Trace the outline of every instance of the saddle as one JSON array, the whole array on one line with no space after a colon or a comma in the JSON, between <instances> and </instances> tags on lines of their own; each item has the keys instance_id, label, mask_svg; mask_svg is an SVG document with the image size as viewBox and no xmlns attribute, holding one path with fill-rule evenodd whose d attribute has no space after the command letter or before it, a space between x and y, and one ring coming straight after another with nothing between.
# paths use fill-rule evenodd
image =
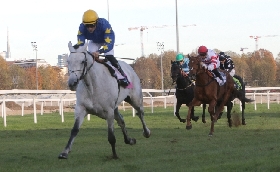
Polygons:
<instances>
[{"instance_id":1,"label":"saddle","mask_svg":"<svg viewBox=\"0 0 280 172\"><path fill-rule=\"evenodd\" d=\"M132 85L128 85L125 83L121 81L124 79L125 79L123 75L117 70L119 69L117 69L111 65L111 63L107 60L102 61L104 62L100 61L95 61L97 62L104 65L109 71L112 77L114 77L117 81L119 85L124 87L127 88L132 88Z\"/></svg>"},{"instance_id":2,"label":"saddle","mask_svg":"<svg viewBox=\"0 0 280 172\"><path fill-rule=\"evenodd\" d=\"M214 73L208 70L207 71L208 76L209 76L214 79L216 80L219 85L220 86L224 85L226 82L226 76L222 71L221 73L218 69L218 71L224 80L223 82L219 77L213 77L216 75Z\"/></svg>"}]
</instances>

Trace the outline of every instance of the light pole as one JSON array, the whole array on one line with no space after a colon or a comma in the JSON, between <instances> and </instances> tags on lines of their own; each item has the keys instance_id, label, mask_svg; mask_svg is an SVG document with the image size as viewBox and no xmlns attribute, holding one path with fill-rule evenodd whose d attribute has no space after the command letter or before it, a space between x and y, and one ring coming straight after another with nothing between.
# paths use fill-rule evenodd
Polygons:
<instances>
[{"instance_id":1,"label":"light pole","mask_svg":"<svg viewBox=\"0 0 280 172\"><path fill-rule=\"evenodd\" d=\"M164 42L157 42L157 48L159 52L160 50L161 56L160 54L161 58L161 80L162 90L164 90L163 77L163 73L162 58L164 50Z\"/></svg>"},{"instance_id":2,"label":"light pole","mask_svg":"<svg viewBox=\"0 0 280 172\"><path fill-rule=\"evenodd\" d=\"M179 52L179 36L178 23L178 19L177 4L177 0L175 0L176 12L176 37L177 51L177 55Z\"/></svg>"},{"instance_id":3,"label":"light pole","mask_svg":"<svg viewBox=\"0 0 280 172\"><path fill-rule=\"evenodd\" d=\"M107 6L108 18L108 22L109 20L109 0L107 0Z\"/></svg>"},{"instance_id":4,"label":"light pole","mask_svg":"<svg viewBox=\"0 0 280 172\"><path fill-rule=\"evenodd\" d=\"M36 51L36 69L35 76L36 78L35 77L36 81L36 88L38 91L38 82L37 69L37 51L38 51L36 42L31 42L32 48L33 46L33 51Z\"/></svg>"}]
</instances>

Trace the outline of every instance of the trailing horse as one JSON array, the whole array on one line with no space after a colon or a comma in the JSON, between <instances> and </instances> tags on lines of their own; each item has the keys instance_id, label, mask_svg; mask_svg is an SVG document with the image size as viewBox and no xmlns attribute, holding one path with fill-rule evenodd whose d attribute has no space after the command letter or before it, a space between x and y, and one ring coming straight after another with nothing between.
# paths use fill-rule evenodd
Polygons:
<instances>
[{"instance_id":1,"label":"trailing horse","mask_svg":"<svg viewBox=\"0 0 280 172\"><path fill-rule=\"evenodd\" d=\"M70 52L70 54L67 60L68 64L69 76L68 85L71 90L76 92L75 121L74 125L71 131L71 135L65 148L60 154L58 158L63 159L67 158L74 140L77 135L85 117L88 114L92 114L104 119L107 121L108 133L108 140L111 146L113 157L114 159L118 158L115 148L116 140L114 133L114 120L116 120L121 129L124 136L124 143L132 145L136 144L136 140L128 136L123 117L118 110L118 106L123 100L127 102L137 111L137 115L141 120L143 128L143 134L146 138L150 138L150 131L147 127L144 120L143 101L142 89L141 87L140 80L130 65L126 64L125 62L119 61L119 63L126 74L129 81L134 84L132 88L124 88L118 84L117 80L113 77L107 68L103 65L94 61L92 55L87 52L87 44L76 49L73 48L73 47L70 41L68 45Z\"/></svg>"},{"instance_id":2,"label":"trailing horse","mask_svg":"<svg viewBox=\"0 0 280 172\"><path fill-rule=\"evenodd\" d=\"M174 84L176 81L176 93L175 93L177 101L176 105L176 109L175 114L179 121L185 123L186 121L186 119L182 119L179 114L180 107L184 104L187 106L192 100L194 96L194 83L188 78L190 77L184 77L181 73L181 69L177 61L171 61L171 77ZM196 122L199 118L198 116L194 116L194 106L191 111L191 119ZM204 103L203 106L202 122L205 123L206 123L205 118L205 110L206 106Z\"/></svg>"},{"instance_id":3,"label":"trailing horse","mask_svg":"<svg viewBox=\"0 0 280 172\"><path fill-rule=\"evenodd\" d=\"M195 80L196 80L196 84L194 90L194 97L192 101L189 105L189 108L187 118L187 122L186 129L191 129L192 125L190 120L191 118L191 110L194 106L198 106L204 103L209 104L208 112L210 113L211 119L211 127L210 131L209 136L212 136L214 131L214 123L216 122L224 108L225 104L228 108L229 106L228 113L228 122L230 127L232 126L232 122L230 113L232 108L232 102L231 102L234 98L238 98L242 102L252 102L253 100L246 98L244 93L235 89L234 84L234 79L230 76L228 72L221 71L221 75L226 78L226 83L220 86L215 80L210 72L202 67L200 56L196 57L189 57L190 61L189 63L190 71L189 75Z\"/></svg>"}]
</instances>

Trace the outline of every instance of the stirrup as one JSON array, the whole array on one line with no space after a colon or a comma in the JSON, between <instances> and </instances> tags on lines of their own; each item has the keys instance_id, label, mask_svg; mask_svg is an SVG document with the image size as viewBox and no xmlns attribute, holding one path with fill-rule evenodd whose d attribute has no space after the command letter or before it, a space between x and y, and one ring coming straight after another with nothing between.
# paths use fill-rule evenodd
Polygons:
<instances>
[{"instance_id":1,"label":"stirrup","mask_svg":"<svg viewBox=\"0 0 280 172\"><path fill-rule=\"evenodd\" d=\"M129 81L125 78L123 79L119 79L118 82L121 86L128 86L129 85Z\"/></svg>"}]
</instances>

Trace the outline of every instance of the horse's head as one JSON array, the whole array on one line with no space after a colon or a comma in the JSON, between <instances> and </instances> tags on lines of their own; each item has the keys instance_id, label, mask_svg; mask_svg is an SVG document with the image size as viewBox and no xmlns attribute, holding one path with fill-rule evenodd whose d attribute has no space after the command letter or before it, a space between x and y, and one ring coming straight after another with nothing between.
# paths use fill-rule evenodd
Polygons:
<instances>
[{"instance_id":1,"label":"horse's head","mask_svg":"<svg viewBox=\"0 0 280 172\"><path fill-rule=\"evenodd\" d=\"M67 60L68 66L68 75L69 73L68 85L70 89L70 90L75 91L79 82L79 80L83 79L87 71L87 65L88 61L87 59L87 55L89 55L87 51L87 44L83 45L85 46L81 46L77 49L76 49L73 47L71 42L69 42L68 45L70 52L70 54Z\"/></svg>"},{"instance_id":2,"label":"horse's head","mask_svg":"<svg viewBox=\"0 0 280 172\"><path fill-rule=\"evenodd\" d=\"M200 56L188 56L189 58L189 65L188 63L190 71L189 74L190 79L195 80L196 80L196 76L202 68L201 65L201 60Z\"/></svg>"},{"instance_id":3,"label":"horse's head","mask_svg":"<svg viewBox=\"0 0 280 172\"><path fill-rule=\"evenodd\" d=\"M176 82L177 78L181 75L181 70L180 66L177 61L172 61L171 59L171 77L173 81L173 83Z\"/></svg>"}]
</instances>

